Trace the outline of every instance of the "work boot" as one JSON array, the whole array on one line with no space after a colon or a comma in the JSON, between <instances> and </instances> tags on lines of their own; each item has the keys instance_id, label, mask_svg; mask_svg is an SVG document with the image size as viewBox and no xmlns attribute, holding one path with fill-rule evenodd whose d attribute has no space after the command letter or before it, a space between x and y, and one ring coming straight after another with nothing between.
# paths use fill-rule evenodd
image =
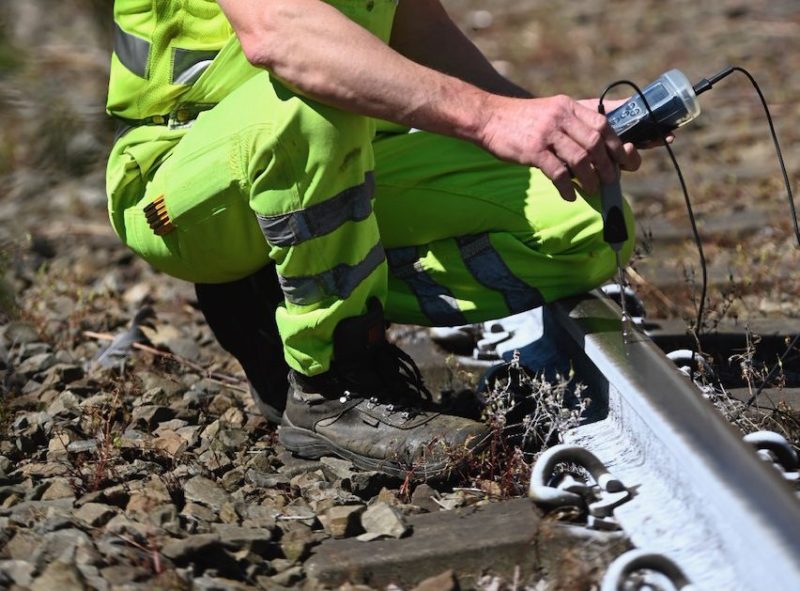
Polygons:
<instances>
[{"instance_id":1,"label":"work boot","mask_svg":"<svg viewBox=\"0 0 800 591\"><path fill-rule=\"evenodd\" d=\"M213 333L221 346L238 360L244 370L255 405L270 423L278 425L285 407L288 384L287 375L289 368L285 361L282 344L275 321L275 310L284 299L277 277L274 264L269 264L256 273L236 281L217 284L196 284L195 289L199 307Z\"/></svg>"},{"instance_id":2,"label":"work boot","mask_svg":"<svg viewBox=\"0 0 800 591\"><path fill-rule=\"evenodd\" d=\"M287 449L300 456L313 459L332 454L349 460L360 469L379 471L401 479L409 475L416 478L429 479L443 477L471 452L483 445L488 440L488 427L471 419L439 413L423 383L419 370L408 355L385 340L385 326L380 302L372 298L365 315L342 320L333 333L334 359L328 372L309 377L292 370L289 375L290 389L279 435L280 441Z\"/></svg>"}]
</instances>

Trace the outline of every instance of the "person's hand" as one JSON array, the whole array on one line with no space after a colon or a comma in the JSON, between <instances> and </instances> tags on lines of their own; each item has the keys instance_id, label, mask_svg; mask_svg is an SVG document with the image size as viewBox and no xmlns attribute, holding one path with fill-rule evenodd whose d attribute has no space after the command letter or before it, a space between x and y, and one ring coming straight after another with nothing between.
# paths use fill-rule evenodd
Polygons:
<instances>
[{"instance_id":1,"label":"person's hand","mask_svg":"<svg viewBox=\"0 0 800 591\"><path fill-rule=\"evenodd\" d=\"M638 170L642 160L633 144L623 144L610 127L605 117L596 111L597 98L579 102L566 96L526 99L517 99L494 96L488 106L479 144L499 158L539 168L554 184L564 199L570 201L576 199L572 178L573 174L585 190L591 193L597 192L601 183L612 184L617 178L617 167L629 171ZM593 101L594 109L587 106Z\"/></svg>"}]
</instances>

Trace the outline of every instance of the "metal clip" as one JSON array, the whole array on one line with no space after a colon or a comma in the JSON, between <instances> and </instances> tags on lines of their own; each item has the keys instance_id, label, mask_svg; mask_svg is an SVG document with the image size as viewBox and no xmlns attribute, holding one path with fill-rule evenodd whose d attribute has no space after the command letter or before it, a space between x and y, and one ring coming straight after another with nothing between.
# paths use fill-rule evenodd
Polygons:
<instances>
[{"instance_id":1,"label":"metal clip","mask_svg":"<svg viewBox=\"0 0 800 591\"><path fill-rule=\"evenodd\" d=\"M753 446L762 459L771 463L779 470L785 479L795 483L800 482L800 461L797 454L789 442L781 435L772 431L757 431L744 436L743 440Z\"/></svg>"},{"instance_id":2,"label":"metal clip","mask_svg":"<svg viewBox=\"0 0 800 591\"><path fill-rule=\"evenodd\" d=\"M690 591L694 588L681 568L672 560L663 554L636 549L627 552L616 558L609 567L602 581L600 591L622 591L626 589L646 589L654 588L667 590L662 586L661 581L655 586L648 584L644 579L645 575L637 575L637 571L652 571L658 574L662 579L666 578L671 585L671 589L682 591Z\"/></svg>"},{"instance_id":3,"label":"metal clip","mask_svg":"<svg viewBox=\"0 0 800 591\"><path fill-rule=\"evenodd\" d=\"M629 499L631 495L622 482L611 475L605 466L594 454L580 446L562 444L554 446L542 454L533 467L529 489L529 496L538 504L548 508L572 506L588 510L590 526L600 529L617 529L618 525L610 519L615 508ZM551 486L555 467L563 462L577 465L586 470L595 481L596 485L590 485L578 481L570 475L566 475L558 487Z\"/></svg>"}]
</instances>

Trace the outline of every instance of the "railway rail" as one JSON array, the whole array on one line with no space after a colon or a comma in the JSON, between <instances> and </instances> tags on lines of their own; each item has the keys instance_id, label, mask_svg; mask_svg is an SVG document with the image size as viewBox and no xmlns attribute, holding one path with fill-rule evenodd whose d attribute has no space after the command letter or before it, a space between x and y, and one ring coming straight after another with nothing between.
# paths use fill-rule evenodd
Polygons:
<instances>
[{"instance_id":1,"label":"railway rail","mask_svg":"<svg viewBox=\"0 0 800 591\"><path fill-rule=\"evenodd\" d=\"M627 338L623 338L619 309L610 299L597 292L551 305L547 312L556 323L558 347L569 357L593 400L592 413L582 425L562 434L566 444L546 452L533 468L531 496L543 505L576 504L582 498L590 510L589 525L599 528L619 527L626 533L635 549L613 562L606 575L602 591L633 588L751 591L800 589L800 501L791 480L797 480L796 454L778 441L770 452L758 452L733 428L686 375L638 328ZM593 489L567 478L557 486L549 485L556 465L563 462L583 465L596 479ZM625 587L632 576L661 579L661 587ZM783 455L784 473L763 459Z\"/></svg>"}]
</instances>

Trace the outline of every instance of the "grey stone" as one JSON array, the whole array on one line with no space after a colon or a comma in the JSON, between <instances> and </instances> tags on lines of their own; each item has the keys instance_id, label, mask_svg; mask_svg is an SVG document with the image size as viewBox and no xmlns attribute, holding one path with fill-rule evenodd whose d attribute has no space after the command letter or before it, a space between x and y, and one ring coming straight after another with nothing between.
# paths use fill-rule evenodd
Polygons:
<instances>
[{"instance_id":1,"label":"grey stone","mask_svg":"<svg viewBox=\"0 0 800 591\"><path fill-rule=\"evenodd\" d=\"M196 361L200 356L200 346L192 339L179 337L179 338L170 339L166 344L173 353L185 359L192 361Z\"/></svg>"},{"instance_id":2,"label":"grey stone","mask_svg":"<svg viewBox=\"0 0 800 591\"><path fill-rule=\"evenodd\" d=\"M196 426L187 426L176 430L176 433L182 437L183 439L187 441L187 447L191 449L195 447L199 441L199 437L200 427Z\"/></svg>"},{"instance_id":3,"label":"grey stone","mask_svg":"<svg viewBox=\"0 0 800 591\"><path fill-rule=\"evenodd\" d=\"M284 532L280 540L280 546L286 559L297 562L306 558L316 541L314 536L310 529L304 527L300 528L296 527Z\"/></svg>"},{"instance_id":4,"label":"grey stone","mask_svg":"<svg viewBox=\"0 0 800 591\"><path fill-rule=\"evenodd\" d=\"M104 489L87 493L75 502L75 505L79 507L85 504L95 502L111 505L121 508L125 508L129 501L130 496L128 484L114 485Z\"/></svg>"},{"instance_id":5,"label":"grey stone","mask_svg":"<svg viewBox=\"0 0 800 591\"><path fill-rule=\"evenodd\" d=\"M254 469L249 469L246 474L246 481L257 487L264 488L275 488L279 486L284 486L289 484L289 478L284 474L275 474L267 473Z\"/></svg>"},{"instance_id":6,"label":"grey stone","mask_svg":"<svg viewBox=\"0 0 800 591\"><path fill-rule=\"evenodd\" d=\"M122 449L142 449L150 446L153 438L149 433L128 427L125 431L119 438L116 443Z\"/></svg>"},{"instance_id":7,"label":"grey stone","mask_svg":"<svg viewBox=\"0 0 800 591\"><path fill-rule=\"evenodd\" d=\"M94 548L94 544L87 534L77 529L67 529L48 533L42 537L39 545L29 558L38 568L42 568L46 565L57 561L72 564L79 548L83 547Z\"/></svg>"},{"instance_id":8,"label":"grey stone","mask_svg":"<svg viewBox=\"0 0 800 591\"><path fill-rule=\"evenodd\" d=\"M134 409L131 416L131 420L134 425L151 430L155 429L160 423L173 419L175 415L175 411L168 407L155 405L145 405Z\"/></svg>"},{"instance_id":9,"label":"grey stone","mask_svg":"<svg viewBox=\"0 0 800 591\"><path fill-rule=\"evenodd\" d=\"M75 517L93 527L99 527L104 525L120 511L115 507L99 503L87 503L74 512Z\"/></svg>"},{"instance_id":10,"label":"grey stone","mask_svg":"<svg viewBox=\"0 0 800 591\"><path fill-rule=\"evenodd\" d=\"M272 532L268 529L262 528L253 528L227 524L212 524L212 530L219 535L220 542L226 546L234 548L254 548L263 547L273 540Z\"/></svg>"},{"instance_id":11,"label":"grey stone","mask_svg":"<svg viewBox=\"0 0 800 591\"><path fill-rule=\"evenodd\" d=\"M278 510L261 505L248 505L242 525L246 527L263 528L273 530L276 526L275 514Z\"/></svg>"},{"instance_id":12,"label":"grey stone","mask_svg":"<svg viewBox=\"0 0 800 591\"><path fill-rule=\"evenodd\" d=\"M67 451L71 453L79 453L90 452L98 449L99 443L97 439L91 438L93 439L71 441L67 446Z\"/></svg>"},{"instance_id":13,"label":"grey stone","mask_svg":"<svg viewBox=\"0 0 800 591\"><path fill-rule=\"evenodd\" d=\"M249 591L252 587L231 579L219 577L213 577L205 575L205 576L194 578L192 582L192 587L193 591Z\"/></svg>"},{"instance_id":14,"label":"grey stone","mask_svg":"<svg viewBox=\"0 0 800 591\"><path fill-rule=\"evenodd\" d=\"M293 456L290 452L284 452L279 455L278 459L283 465L277 470L288 478L291 478L302 473L316 470L322 467L321 461L308 460Z\"/></svg>"},{"instance_id":15,"label":"grey stone","mask_svg":"<svg viewBox=\"0 0 800 591\"><path fill-rule=\"evenodd\" d=\"M198 456L198 460L211 472L215 472L230 468L233 464L231 460L225 452L209 449Z\"/></svg>"},{"instance_id":16,"label":"grey stone","mask_svg":"<svg viewBox=\"0 0 800 591\"><path fill-rule=\"evenodd\" d=\"M29 344L37 342L41 338L35 326L29 322L21 321L10 321L6 327L4 333L4 338L9 345Z\"/></svg>"},{"instance_id":17,"label":"grey stone","mask_svg":"<svg viewBox=\"0 0 800 591\"><path fill-rule=\"evenodd\" d=\"M143 388L147 391L157 388L161 390L167 400L176 400L186 389L186 385L177 379L164 377L150 372L143 372L136 375L142 380Z\"/></svg>"},{"instance_id":18,"label":"grey stone","mask_svg":"<svg viewBox=\"0 0 800 591\"><path fill-rule=\"evenodd\" d=\"M287 587L295 587L304 577L302 566L297 565L289 568L271 577L273 583Z\"/></svg>"},{"instance_id":19,"label":"grey stone","mask_svg":"<svg viewBox=\"0 0 800 591\"><path fill-rule=\"evenodd\" d=\"M4 501L11 496L15 496L19 499L24 498L28 493L30 489L22 485L7 485L5 486L0 486L0 502Z\"/></svg>"},{"instance_id":20,"label":"grey stone","mask_svg":"<svg viewBox=\"0 0 800 591\"><path fill-rule=\"evenodd\" d=\"M217 514L208 507L192 502L187 502L180 514L192 520L198 520L206 522L213 522L217 520Z\"/></svg>"},{"instance_id":21,"label":"grey stone","mask_svg":"<svg viewBox=\"0 0 800 591\"><path fill-rule=\"evenodd\" d=\"M30 587L31 591L85 591L87 587L82 575L74 565L58 561L52 563L47 566L41 575L34 580Z\"/></svg>"},{"instance_id":22,"label":"grey stone","mask_svg":"<svg viewBox=\"0 0 800 591\"><path fill-rule=\"evenodd\" d=\"M362 526L367 533L380 535L395 538L399 538L408 533L410 529L401 513L396 509L385 502L380 502L367 508L361 516L361 522Z\"/></svg>"},{"instance_id":23,"label":"grey stone","mask_svg":"<svg viewBox=\"0 0 800 591\"><path fill-rule=\"evenodd\" d=\"M41 501L49 501L59 499L75 499L75 491L69 479L65 478L55 478L50 481L48 488L46 489L41 497Z\"/></svg>"},{"instance_id":24,"label":"grey stone","mask_svg":"<svg viewBox=\"0 0 800 591\"><path fill-rule=\"evenodd\" d=\"M453 570L451 569L437 575L425 579L418 584L412 591L458 591L459 589L458 581Z\"/></svg>"},{"instance_id":25,"label":"grey stone","mask_svg":"<svg viewBox=\"0 0 800 591\"><path fill-rule=\"evenodd\" d=\"M183 539L171 541L162 546L161 551L163 555L179 564L185 563L211 549L220 549L220 536L214 532L210 534L201 534L189 536Z\"/></svg>"},{"instance_id":26,"label":"grey stone","mask_svg":"<svg viewBox=\"0 0 800 591\"><path fill-rule=\"evenodd\" d=\"M157 535L161 532L152 525L131 520L124 514L118 514L111 519L104 527L105 532L112 535L132 536L140 536L144 538Z\"/></svg>"},{"instance_id":27,"label":"grey stone","mask_svg":"<svg viewBox=\"0 0 800 591\"><path fill-rule=\"evenodd\" d=\"M0 572L4 573L12 582L22 587L29 587L33 579L34 565L24 560L0 560Z\"/></svg>"},{"instance_id":28,"label":"grey stone","mask_svg":"<svg viewBox=\"0 0 800 591\"><path fill-rule=\"evenodd\" d=\"M382 473L366 471L356 471L348 478L342 480L341 485L343 489L352 493L363 500L369 499L375 496L381 489L392 484L393 480L388 476Z\"/></svg>"},{"instance_id":29,"label":"grey stone","mask_svg":"<svg viewBox=\"0 0 800 591\"><path fill-rule=\"evenodd\" d=\"M149 514L149 521L154 525L158 527L164 527L178 519L178 511L176 506L171 503L169 503L153 508Z\"/></svg>"},{"instance_id":30,"label":"grey stone","mask_svg":"<svg viewBox=\"0 0 800 591\"><path fill-rule=\"evenodd\" d=\"M99 570L96 566L92 565L76 563L76 567L83 577L88 587L94 591L110 591L109 583L101 575Z\"/></svg>"},{"instance_id":31,"label":"grey stone","mask_svg":"<svg viewBox=\"0 0 800 591\"><path fill-rule=\"evenodd\" d=\"M213 445L219 445L221 449L228 450L239 450L245 448L250 436L243 429L233 428L221 428L218 433Z\"/></svg>"},{"instance_id":32,"label":"grey stone","mask_svg":"<svg viewBox=\"0 0 800 591\"><path fill-rule=\"evenodd\" d=\"M245 473L244 468L236 468L229 471L224 474L221 480L222 487L228 492L233 492L239 489L244 479Z\"/></svg>"},{"instance_id":33,"label":"grey stone","mask_svg":"<svg viewBox=\"0 0 800 591\"><path fill-rule=\"evenodd\" d=\"M73 504L73 498L64 498L51 501L25 501L14 506L11 511L10 522L16 525L29 528L33 527L43 516L48 515L51 508L62 510L67 512L71 511Z\"/></svg>"},{"instance_id":34,"label":"grey stone","mask_svg":"<svg viewBox=\"0 0 800 591\"><path fill-rule=\"evenodd\" d=\"M48 369L57 363L56 356L48 352L40 353L27 358L14 369L19 373L28 376L33 376Z\"/></svg>"},{"instance_id":35,"label":"grey stone","mask_svg":"<svg viewBox=\"0 0 800 591\"><path fill-rule=\"evenodd\" d=\"M226 502L221 508L219 512L219 520L226 524L237 525L241 522L241 514L246 511L244 502Z\"/></svg>"},{"instance_id":36,"label":"grey stone","mask_svg":"<svg viewBox=\"0 0 800 591\"><path fill-rule=\"evenodd\" d=\"M352 462L342 459L334 457L323 457L319 459L323 473L331 481L339 480L349 478L356 470Z\"/></svg>"},{"instance_id":37,"label":"grey stone","mask_svg":"<svg viewBox=\"0 0 800 591\"><path fill-rule=\"evenodd\" d=\"M75 520L74 519L70 512L58 510L47 514L45 518L39 521L36 525L34 529L36 533L41 535L61 530L72 528L76 526Z\"/></svg>"},{"instance_id":38,"label":"grey stone","mask_svg":"<svg viewBox=\"0 0 800 591\"><path fill-rule=\"evenodd\" d=\"M184 483L184 491L186 499L192 501L203 504L215 510L219 511L225 503L230 501L230 496L220 487L216 483L209 479L201 476L195 476Z\"/></svg>"},{"instance_id":39,"label":"grey stone","mask_svg":"<svg viewBox=\"0 0 800 591\"><path fill-rule=\"evenodd\" d=\"M4 554L8 556L13 560L29 560L39 545L40 541L39 537L29 530L18 530L8 542L5 546L4 550Z\"/></svg>"},{"instance_id":40,"label":"grey stone","mask_svg":"<svg viewBox=\"0 0 800 591\"><path fill-rule=\"evenodd\" d=\"M425 482L416 487L412 494L411 501L412 504L424 510L431 512L438 512L442 507L433 500L439 498L439 493Z\"/></svg>"},{"instance_id":41,"label":"grey stone","mask_svg":"<svg viewBox=\"0 0 800 591\"><path fill-rule=\"evenodd\" d=\"M78 397L73 393L69 391L65 391L59 395L56 399L48 408L46 412L52 417L60 415L67 416L76 416L80 410Z\"/></svg>"},{"instance_id":42,"label":"grey stone","mask_svg":"<svg viewBox=\"0 0 800 591\"><path fill-rule=\"evenodd\" d=\"M172 499L165 483L159 476L152 476L145 481L140 490L136 490L131 492L126 508L127 514L141 520L146 520L154 509L163 505L171 503Z\"/></svg>"},{"instance_id":43,"label":"grey stone","mask_svg":"<svg viewBox=\"0 0 800 591\"><path fill-rule=\"evenodd\" d=\"M187 421L177 418L166 421L160 423L154 433L157 435L164 431L176 431L187 426L188 425Z\"/></svg>"},{"instance_id":44,"label":"grey stone","mask_svg":"<svg viewBox=\"0 0 800 591\"><path fill-rule=\"evenodd\" d=\"M29 434L38 429L45 429L49 431L48 425L52 425L52 419L46 412L28 412L18 416L14 421L12 425L12 431L16 434Z\"/></svg>"},{"instance_id":45,"label":"grey stone","mask_svg":"<svg viewBox=\"0 0 800 591\"><path fill-rule=\"evenodd\" d=\"M150 573L143 568L124 564L119 564L106 567L100 570L101 576L110 584L116 586L139 581L147 578Z\"/></svg>"},{"instance_id":46,"label":"grey stone","mask_svg":"<svg viewBox=\"0 0 800 591\"><path fill-rule=\"evenodd\" d=\"M326 530L335 538L342 538L357 535L364 532L359 519L367 507L364 505L341 505L330 508L325 512L323 524Z\"/></svg>"}]
</instances>

